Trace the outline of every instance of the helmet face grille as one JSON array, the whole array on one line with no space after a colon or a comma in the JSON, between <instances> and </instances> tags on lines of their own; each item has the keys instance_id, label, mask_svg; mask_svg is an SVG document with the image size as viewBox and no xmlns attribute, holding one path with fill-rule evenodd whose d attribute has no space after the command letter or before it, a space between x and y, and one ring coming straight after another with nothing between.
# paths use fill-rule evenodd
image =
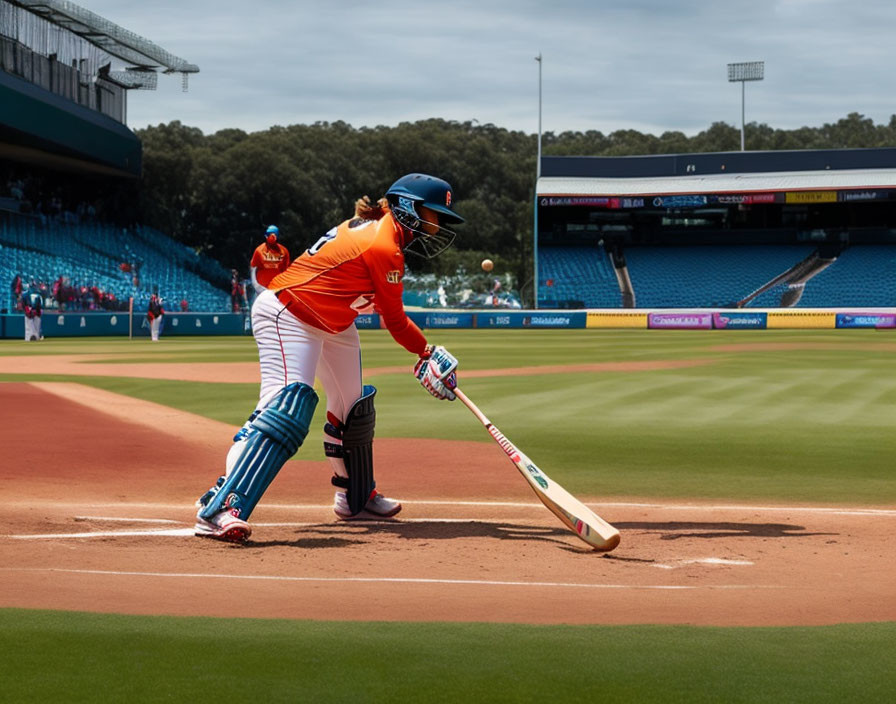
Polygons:
<instances>
[{"instance_id":1,"label":"helmet face grille","mask_svg":"<svg viewBox=\"0 0 896 704\"><path fill-rule=\"evenodd\" d=\"M405 247L405 251L427 259L431 259L437 256L451 245L456 237L456 233L446 228L440 226L439 231L434 234L417 233L413 240Z\"/></svg>"},{"instance_id":2,"label":"helmet face grille","mask_svg":"<svg viewBox=\"0 0 896 704\"><path fill-rule=\"evenodd\" d=\"M453 243L457 235L454 231L439 224L421 220L415 211L413 201L405 198L399 198L399 203L392 207L392 213L399 225L413 233L413 238L409 244L405 246L404 251L427 259L431 259L437 256ZM427 233L421 228L425 221L427 225L434 225L439 229L433 234Z\"/></svg>"}]
</instances>

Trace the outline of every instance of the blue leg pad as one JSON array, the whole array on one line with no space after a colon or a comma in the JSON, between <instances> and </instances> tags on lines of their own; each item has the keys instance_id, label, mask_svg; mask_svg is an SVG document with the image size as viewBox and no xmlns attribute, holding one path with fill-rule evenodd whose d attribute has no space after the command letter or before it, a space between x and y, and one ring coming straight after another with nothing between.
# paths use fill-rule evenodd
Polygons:
<instances>
[{"instance_id":1,"label":"blue leg pad","mask_svg":"<svg viewBox=\"0 0 896 704\"><path fill-rule=\"evenodd\" d=\"M309 385L294 382L281 390L271 401L250 423L244 449L235 462L232 471L214 497L199 513L200 517L208 519L224 509L232 510L243 520L247 520L252 511L285 462L294 455L306 437L318 400L317 395Z\"/></svg>"}]
</instances>

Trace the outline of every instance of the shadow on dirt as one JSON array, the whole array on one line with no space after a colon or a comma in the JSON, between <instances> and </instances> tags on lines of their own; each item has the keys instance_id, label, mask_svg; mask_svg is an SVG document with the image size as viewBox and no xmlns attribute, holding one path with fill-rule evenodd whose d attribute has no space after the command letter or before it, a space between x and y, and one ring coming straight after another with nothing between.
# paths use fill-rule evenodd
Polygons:
<instances>
[{"instance_id":1,"label":"shadow on dirt","mask_svg":"<svg viewBox=\"0 0 896 704\"><path fill-rule=\"evenodd\" d=\"M837 533L817 532L807 532L804 526L788 524L771 523L711 522L621 522L613 524L621 531L637 530L663 534L661 540L674 540L684 538L700 538L704 539L742 537L779 538L796 538L823 535L838 535Z\"/></svg>"},{"instance_id":2,"label":"shadow on dirt","mask_svg":"<svg viewBox=\"0 0 896 704\"><path fill-rule=\"evenodd\" d=\"M295 539L247 542L246 547L262 547L289 546L307 549L334 548L366 544L372 536L391 536L411 541L448 540L466 538L485 538L505 540L520 540L550 542L562 547L568 547L569 539L575 540L575 536L569 531L561 527L537 527L507 523L484 522L475 520L450 522L438 521L424 521L407 522L395 521L359 521L348 523L310 525L296 531Z\"/></svg>"},{"instance_id":3,"label":"shadow on dirt","mask_svg":"<svg viewBox=\"0 0 896 704\"><path fill-rule=\"evenodd\" d=\"M378 536L392 536L402 540L423 542L471 538L484 538L508 541L534 541L553 544L561 550L588 553L593 551L562 526L549 527L477 521L418 521L385 520L380 521L357 521L349 523L320 523L289 531L292 537L263 541L250 540L245 546L251 548L290 547L305 549L336 549L357 545L365 545ZM763 538L781 539L839 535L835 533L807 531L803 525L778 523L712 522L671 521L667 522L617 522L613 524L625 535L628 530L658 534L661 540L696 539Z\"/></svg>"}]
</instances>

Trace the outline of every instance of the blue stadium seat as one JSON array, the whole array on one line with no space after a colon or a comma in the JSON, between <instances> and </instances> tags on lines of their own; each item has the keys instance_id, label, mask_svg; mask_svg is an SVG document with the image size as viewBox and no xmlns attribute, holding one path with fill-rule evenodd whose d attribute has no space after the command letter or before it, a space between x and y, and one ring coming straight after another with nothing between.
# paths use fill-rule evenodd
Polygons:
<instances>
[{"instance_id":1,"label":"blue stadium seat","mask_svg":"<svg viewBox=\"0 0 896 704\"><path fill-rule=\"evenodd\" d=\"M632 246L625 249L625 256L638 308L698 308L719 307L741 300L816 251L814 244L798 245L666 246ZM885 307L896 306L896 247L889 245L857 245L846 249L833 264L809 280L796 307ZM588 308L620 308L620 295L611 262L601 248L563 247L540 247L539 252L539 306L563 306L565 302L580 301ZM748 307L767 308L779 307L786 287L782 285L766 291L749 302Z\"/></svg>"},{"instance_id":2,"label":"blue stadium seat","mask_svg":"<svg viewBox=\"0 0 896 704\"><path fill-rule=\"evenodd\" d=\"M538 251L539 265L539 305L549 306L548 301L554 301L558 305L568 302L578 302L587 308L613 308L620 307L620 293L612 265L603 249L596 247L540 247Z\"/></svg>"},{"instance_id":3,"label":"blue stadium seat","mask_svg":"<svg viewBox=\"0 0 896 704\"><path fill-rule=\"evenodd\" d=\"M835 263L808 281L798 307L860 306L877 307L896 307L896 247L885 245L861 245L848 248L840 255Z\"/></svg>"},{"instance_id":4,"label":"blue stadium seat","mask_svg":"<svg viewBox=\"0 0 896 704\"><path fill-rule=\"evenodd\" d=\"M815 250L811 245L706 246L630 247L624 251L638 306L650 308L715 307L738 301L802 260Z\"/></svg>"},{"instance_id":5,"label":"blue stadium seat","mask_svg":"<svg viewBox=\"0 0 896 704\"><path fill-rule=\"evenodd\" d=\"M143 304L155 290L174 308L185 297L192 311L207 312L230 311L229 286L230 274L218 263L193 251L163 234L149 228L124 229L102 224L64 224L53 222L43 225L30 217L11 215L0 221L0 243L3 247L3 256L0 260L0 277L8 283L16 273L21 273L26 282L33 279L51 284L61 276L67 277L73 286L97 287L123 301L133 295ZM139 263L139 285L135 288L132 273L123 272L120 267L123 261Z\"/></svg>"}]
</instances>

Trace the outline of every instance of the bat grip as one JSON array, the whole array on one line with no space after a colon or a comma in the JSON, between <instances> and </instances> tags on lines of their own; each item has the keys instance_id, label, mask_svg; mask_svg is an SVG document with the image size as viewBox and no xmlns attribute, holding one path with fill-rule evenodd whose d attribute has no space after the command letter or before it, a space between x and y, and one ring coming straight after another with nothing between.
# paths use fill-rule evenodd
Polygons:
<instances>
[{"instance_id":1,"label":"bat grip","mask_svg":"<svg viewBox=\"0 0 896 704\"><path fill-rule=\"evenodd\" d=\"M487 426L491 425L490 421L474 403L463 393L459 387L455 386L452 390L460 401L465 404L483 425Z\"/></svg>"}]
</instances>

